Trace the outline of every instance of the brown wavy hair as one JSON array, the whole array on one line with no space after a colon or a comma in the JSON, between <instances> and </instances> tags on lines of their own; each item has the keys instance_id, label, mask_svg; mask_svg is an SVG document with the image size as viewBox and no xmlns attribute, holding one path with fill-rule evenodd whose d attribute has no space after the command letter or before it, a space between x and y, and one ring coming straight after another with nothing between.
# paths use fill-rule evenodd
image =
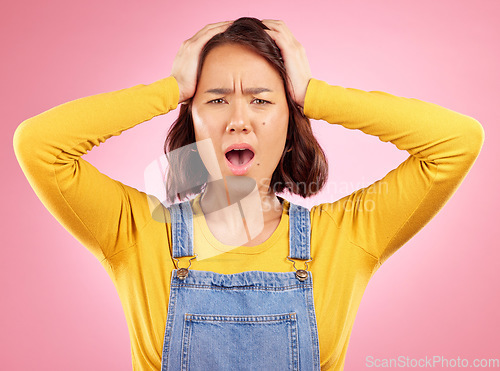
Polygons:
<instances>
[{"instance_id":1,"label":"brown wavy hair","mask_svg":"<svg viewBox=\"0 0 500 371\"><path fill-rule=\"evenodd\" d=\"M286 190L293 194L297 194L304 198L311 196L319 192L325 184L328 176L328 164L325 154L313 134L309 120L304 114L302 108L293 101L289 88L289 79L280 50L272 38L263 29L270 29L256 18L244 17L236 20L225 31L214 36L205 45L201 52L197 72L197 80L199 80L204 62L210 51L218 46L226 44L239 44L249 48L267 60L278 73L283 80L289 112L289 120L286 144L279 163L272 176L270 184L274 192L282 192ZM204 191L208 177L208 173L197 151L191 150L195 141L195 134L192 116L192 98L181 104L179 116L170 128L165 141L164 149L169 165L166 182L166 194L169 202L175 202L176 197L181 201L190 195L197 194Z\"/></svg>"}]
</instances>

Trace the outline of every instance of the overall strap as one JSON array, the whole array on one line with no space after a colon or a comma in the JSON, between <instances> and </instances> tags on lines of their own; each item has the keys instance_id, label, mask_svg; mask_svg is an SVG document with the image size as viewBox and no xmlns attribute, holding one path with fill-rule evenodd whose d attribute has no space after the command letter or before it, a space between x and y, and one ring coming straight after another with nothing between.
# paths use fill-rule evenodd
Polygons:
<instances>
[{"instance_id":1,"label":"overall strap","mask_svg":"<svg viewBox=\"0 0 500 371\"><path fill-rule=\"evenodd\" d=\"M193 219L191 206L189 200L179 203L173 204L168 208L171 216L172 246L173 257L176 258L188 256L194 256L193 251Z\"/></svg>"},{"instance_id":2,"label":"overall strap","mask_svg":"<svg viewBox=\"0 0 500 371\"><path fill-rule=\"evenodd\" d=\"M293 259L309 260L311 258L310 253L310 238L311 234L310 221L310 211L306 208L302 206L294 204L290 202L289 213L289 239L290 257Z\"/></svg>"}]
</instances>

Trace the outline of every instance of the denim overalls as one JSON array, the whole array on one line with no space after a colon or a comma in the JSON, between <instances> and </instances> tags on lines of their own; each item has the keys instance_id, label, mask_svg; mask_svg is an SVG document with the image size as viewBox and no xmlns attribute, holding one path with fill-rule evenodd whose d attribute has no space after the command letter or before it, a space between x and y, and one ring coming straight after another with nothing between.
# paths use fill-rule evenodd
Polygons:
<instances>
[{"instance_id":1,"label":"denim overalls","mask_svg":"<svg viewBox=\"0 0 500 371\"><path fill-rule=\"evenodd\" d=\"M277 272L249 271L226 275L208 271L180 269L172 270L171 285L162 356L162 371L175 370L320 370L319 343L313 297L312 273L300 269L295 272ZM171 217L173 258L193 257L193 216L189 200L169 207ZM290 247L289 258L305 260L310 259L310 214L306 208L290 203L289 214Z\"/></svg>"}]
</instances>

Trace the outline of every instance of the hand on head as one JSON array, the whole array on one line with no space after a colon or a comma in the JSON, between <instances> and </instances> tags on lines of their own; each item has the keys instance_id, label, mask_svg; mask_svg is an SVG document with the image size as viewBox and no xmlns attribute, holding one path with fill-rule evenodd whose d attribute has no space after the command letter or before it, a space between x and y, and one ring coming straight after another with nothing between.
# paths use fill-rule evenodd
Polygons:
<instances>
[{"instance_id":1,"label":"hand on head","mask_svg":"<svg viewBox=\"0 0 500 371\"><path fill-rule=\"evenodd\" d=\"M271 30L265 30L275 41L281 52L291 84L290 91L294 100L299 106L303 107L308 84L311 78L311 72L304 47L298 42L284 22L280 20L261 20Z\"/></svg>"},{"instance_id":2,"label":"hand on head","mask_svg":"<svg viewBox=\"0 0 500 371\"><path fill-rule=\"evenodd\" d=\"M290 83L289 90L294 100L299 106L303 107L308 84L311 77L311 73L307 57L304 48L295 38L284 22L279 20L264 20L261 22L267 26L270 30L265 30L276 43L281 52L285 66L290 79ZM179 86L179 102L181 103L192 97L195 94L197 73L200 53L204 46L211 38L217 34L225 31L234 21L225 21L212 24L209 24L204 27L191 38L183 42L174 60L171 74L176 80Z\"/></svg>"},{"instance_id":3,"label":"hand on head","mask_svg":"<svg viewBox=\"0 0 500 371\"><path fill-rule=\"evenodd\" d=\"M232 21L225 21L206 25L191 38L183 42L175 57L172 68L171 74L177 81L179 88L179 102L181 103L193 96L195 92L196 86L197 71L200 53L207 41L217 34L225 31Z\"/></svg>"}]
</instances>

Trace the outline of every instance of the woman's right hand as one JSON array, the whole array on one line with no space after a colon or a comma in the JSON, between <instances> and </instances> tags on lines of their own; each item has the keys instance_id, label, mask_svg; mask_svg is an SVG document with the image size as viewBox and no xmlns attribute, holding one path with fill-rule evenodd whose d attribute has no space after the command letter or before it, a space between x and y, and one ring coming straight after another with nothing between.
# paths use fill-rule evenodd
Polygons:
<instances>
[{"instance_id":1,"label":"woman's right hand","mask_svg":"<svg viewBox=\"0 0 500 371\"><path fill-rule=\"evenodd\" d=\"M191 38L183 42L174 60L171 72L171 76L175 78L179 87L179 103L181 103L192 97L195 93L197 81L196 82L199 59L201 51L207 41L217 34L225 31L232 21L225 21L212 24L208 24L199 31Z\"/></svg>"}]
</instances>

